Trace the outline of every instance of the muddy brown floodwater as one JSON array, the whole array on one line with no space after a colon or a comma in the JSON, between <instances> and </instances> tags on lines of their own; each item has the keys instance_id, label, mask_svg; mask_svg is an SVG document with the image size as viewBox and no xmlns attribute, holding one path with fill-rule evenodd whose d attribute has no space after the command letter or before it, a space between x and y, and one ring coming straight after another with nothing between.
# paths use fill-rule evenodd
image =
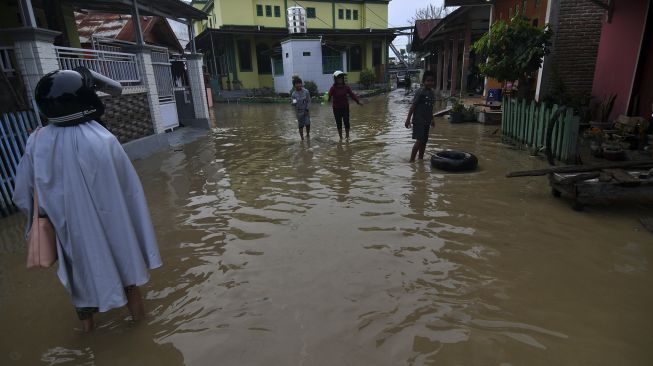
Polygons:
<instances>
[{"instance_id":1,"label":"muddy brown floodwater","mask_svg":"<svg viewBox=\"0 0 653 366\"><path fill-rule=\"evenodd\" d=\"M0 220L0 365L87 365L592 365L653 365L653 235L639 226L638 218L651 213L650 207L626 205L591 206L583 213L572 212L568 202L551 197L545 177L505 179L507 171L543 167L542 161L501 145L493 127L476 124L453 125L439 119L428 147L471 150L480 158L480 170L467 174L445 174L431 169L427 161L409 165L410 133L403 126L408 107L401 91L370 99L364 107L352 106L352 140L339 144L329 105L315 106L312 111L313 130L310 143L300 143L292 110L286 105L217 105L215 131L200 141L135 162L148 196L164 264L144 288L149 316L143 324L129 324L125 308L98 315L99 329L89 336L80 335L74 309L52 270L26 271L22 237L22 216Z\"/></svg>"}]
</instances>

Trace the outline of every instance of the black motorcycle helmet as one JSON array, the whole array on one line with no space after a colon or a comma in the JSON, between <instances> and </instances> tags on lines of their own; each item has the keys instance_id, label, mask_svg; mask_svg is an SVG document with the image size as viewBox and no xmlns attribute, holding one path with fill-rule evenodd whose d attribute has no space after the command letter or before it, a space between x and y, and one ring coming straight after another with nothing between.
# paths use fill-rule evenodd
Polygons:
<instances>
[{"instance_id":1,"label":"black motorcycle helmet","mask_svg":"<svg viewBox=\"0 0 653 366\"><path fill-rule=\"evenodd\" d=\"M91 78L84 74L84 70L77 71L69 70L57 70L47 74L40 79L35 90L35 99L42 115L46 117L49 124L65 127L79 124L97 119L104 113L105 107L93 89L94 84Z\"/></svg>"}]
</instances>

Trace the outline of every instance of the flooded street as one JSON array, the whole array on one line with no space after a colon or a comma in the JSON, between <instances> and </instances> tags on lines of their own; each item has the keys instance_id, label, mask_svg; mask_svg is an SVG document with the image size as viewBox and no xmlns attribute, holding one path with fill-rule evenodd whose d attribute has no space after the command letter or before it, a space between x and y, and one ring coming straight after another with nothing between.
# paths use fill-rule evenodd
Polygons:
<instances>
[{"instance_id":1,"label":"flooded street","mask_svg":"<svg viewBox=\"0 0 653 366\"><path fill-rule=\"evenodd\" d=\"M653 365L653 236L636 221L651 212L650 206L591 206L583 213L571 211L568 201L552 199L545 177L505 179L506 172L544 167L546 163L500 144L496 126L473 124L452 125L439 119L426 151L441 148L468 150L478 155L480 170L467 174L445 174L431 169L429 162L407 163L413 141L403 125L409 106L401 91L369 99L363 107L352 105L352 139L339 143L330 105L313 106L311 142L300 142L293 110L284 104L216 105L216 129L205 139L134 162L147 193L164 265L151 273L151 282L144 287L148 319L142 324L130 325L126 308L97 315L97 332L82 336L71 301L52 270L26 271L20 214L0 221L0 364L7 365L432 365Z\"/></svg>"}]
</instances>

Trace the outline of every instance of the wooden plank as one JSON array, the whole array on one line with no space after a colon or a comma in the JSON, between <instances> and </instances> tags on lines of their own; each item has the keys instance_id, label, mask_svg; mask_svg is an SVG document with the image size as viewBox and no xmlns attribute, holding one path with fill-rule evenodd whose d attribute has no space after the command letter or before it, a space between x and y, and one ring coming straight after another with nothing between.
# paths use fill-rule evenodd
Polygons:
<instances>
[{"instance_id":1,"label":"wooden plank","mask_svg":"<svg viewBox=\"0 0 653 366\"><path fill-rule=\"evenodd\" d=\"M438 117L440 117L448 113L452 110L452 107L448 107L444 109L434 113L433 116Z\"/></svg>"},{"instance_id":2,"label":"wooden plank","mask_svg":"<svg viewBox=\"0 0 653 366\"><path fill-rule=\"evenodd\" d=\"M508 116L508 132L507 136L512 140L515 136L514 137L515 131L515 101L511 99L510 100L510 113Z\"/></svg>"},{"instance_id":3,"label":"wooden plank","mask_svg":"<svg viewBox=\"0 0 653 366\"><path fill-rule=\"evenodd\" d=\"M569 115L570 110L568 109L566 114L560 118L561 123L562 121L561 132L562 132L561 136L561 140L559 149L559 153L558 153L560 161L567 161L567 155L569 143L568 141L570 133L571 120L570 113Z\"/></svg>"},{"instance_id":4,"label":"wooden plank","mask_svg":"<svg viewBox=\"0 0 653 366\"><path fill-rule=\"evenodd\" d=\"M627 186L639 185L642 181L628 173L622 169L604 169L603 171L611 175L615 180L617 182L622 185Z\"/></svg>"},{"instance_id":5,"label":"wooden plank","mask_svg":"<svg viewBox=\"0 0 653 366\"><path fill-rule=\"evenodd\" d=\"M616 183L603 183L591 182L587 183L583 182L576 185L577 200L583 203L596 202L603 202L628 201L643 203L653 202L653 185L647 184L643 184L635 186L627 187L622 186Z\"/></svg>"},{"instance_id":6,"label":"wooden plank","mask_svg":"<svg viewBox=\"0 0 653 366\"><path fill-rule=\"evenodd\" d=\"M508 138L508 137L510 133L510 122L512 111L512 100L508 99L507 103L505 103L502 107L507 108L505 114L505 126L502 130L502 135L504 139Z\"/></svg>"},{"instance_id":7,"label":"wooden plank","mask_svg":"<svg viewBox=\"0 0 653 366\"><path fill-rule=\"evenodd\" d=\"M572 130L574 125L573 121L574 119L573 112L573 108L568 108L566 112L564 121L565 121L563 132L563 137L560 154L561 160L567 163L571 160L571 156L569 156L572 143L572 138L573 132Z\"/></svg>"},{"instance_id":8,"label":"wooden plank","mask_svg":"<svg viewBox=\"0 0 653 366\"><path fill-rule=\"evenodd\" d=\"M536 145L539 149L540 148L545 145L544 144L543 134L544 132L544 127L543 129L544 123L543 124L546 107L546 106L545 102L541 103L538 109L537 117L536 132Z\"/></svg>"},{"instance_id":9,"label":"wooden plank","mask_svg":"<svg viewBox=\"0 0 653 366\"><path fill-rule=\"evenodd\" d=\"M551 150L554 157L554 158L558 159L557 153L558 147L558 133L560 126L560 120L558 119L555 123L554 127L552 131L551 140ZM551 116L549 120L554 116L555 112L559 108L557 104L554 104L551 110Z\"/></svg>"},{"instance_id":10,"label":"wooden plank","mask_svg":"<svg viewBox=\"0 0 653 366\"><path fill-rule=\"evenodd\" d=\"M572 185L578 182L597 178L600 176L600 172L589 172L587 173L583 173L572 175L557 178L557 183L564 185Z\"/></svg>"},{"instance_id":11,"label":"wooden plank","mask_svg":"<svg viewBox=\"0 0 653 366\"><path fill-rule=\"evenodd\" d=\"M653 167L653 159L648 159L644 160L636 161L616 162L604 163L592 165L580 165L558 166L542 169L511 172L505 176L509 178L515 177L538 176L545 175L551 173L576 173L596 171L607 169L630 168L648 168Z\"/></svg>"},{"instance_id":12,"label":"wooden plank","mask_svg":"<svg viewBox=\"0 0 653 366\"><path fill-rule=\"evenodd\" d=\"M501 125L502 137L504 133L505 134L507 123L506 124L509 107L509 101L503 105L503 111L501 119Z\"/></svg>"},{"instance_id":13,"label":"wooden plank","mask_svg":"<svg viewBox=\"0 0 653 366\"><path fill-rule=\"evenodd\" d=\"M520 116L519 125L520 129L519 130L519 138L520 146L522 146L526 143L525 139L526 121L526 114L527 108L525 99L522 99L521 102L519 110L519 118Z\"/></svg>"},{"instance_id":14,"label":"wooden plank","mask_svg":"<svg viewBox=\"0 0 653 366\"><path fill-rule=\"evenodd\" d=\"M531 148L535 147L535 113L536 104L533 100L530 104L529 109L529 118L528 116L529 123L527 139L528 139L528 143Z\"/></svg>"}]
</instances>

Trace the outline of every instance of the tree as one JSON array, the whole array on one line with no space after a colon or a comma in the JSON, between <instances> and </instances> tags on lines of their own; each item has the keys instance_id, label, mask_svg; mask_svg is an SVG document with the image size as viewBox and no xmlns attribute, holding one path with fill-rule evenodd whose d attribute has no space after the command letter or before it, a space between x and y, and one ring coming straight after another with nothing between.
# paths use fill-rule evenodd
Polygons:
<instances>
[{"instance_id":1,"label":"tree","mask_svg":"<svg viewBox=\"0 0 653 366\"><path fill-rule=\"evenodd\" d=\"M501 82L519 80L519 97L527 97L530 93L530 82L541 66L543 57L550 52L550 40L553 33L547 24L543 29L532 25L528 20L521 15L517 15L508 22L501 20L494 23L486 34L473 44L472 48L477 54L486 59L485 63L480 65L481 72L487 76L495 78Z\"/></svg>"},{"instance_id":2,"label":"tree","mask_svg":"<svg viewBox=\"0 0 653 366\"><path fill-rule=\"evenodd\" d=\"M433 19L441 19L448 15L452 10L452 8L445 7L442 3L441 5L430 4L425 7L418 9L415 13L408 21L412 24L414 24L416 20Z\"/></svg>"}]
</instances>

